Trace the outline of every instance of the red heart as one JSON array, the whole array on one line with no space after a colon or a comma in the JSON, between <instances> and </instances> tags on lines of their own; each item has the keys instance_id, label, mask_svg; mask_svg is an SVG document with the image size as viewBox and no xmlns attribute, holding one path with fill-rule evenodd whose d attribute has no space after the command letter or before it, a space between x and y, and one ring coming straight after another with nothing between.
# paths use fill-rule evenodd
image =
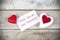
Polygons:
<instances>
[{"instance_id":1,"label":"red heart","mask_svg":"<svg viewBox=\"0 0 60 40\"><path fill-rule=\"evenodd\" d=\"M47 23L51 21L51 18L46 16L47 15L43 15L42 17L43 23Z\"/></svg>"},{"instance_id":2,"label":"red heart","mask_svg":"<svg viewBox=\"0 0 60 40\"><path fill-rule=\"evenodd\" d=\"M16 15L12 15L12 16L8 18L8 22L11 23L16 24L17 18L17 16Z\"/></svg>"}]
</instances>

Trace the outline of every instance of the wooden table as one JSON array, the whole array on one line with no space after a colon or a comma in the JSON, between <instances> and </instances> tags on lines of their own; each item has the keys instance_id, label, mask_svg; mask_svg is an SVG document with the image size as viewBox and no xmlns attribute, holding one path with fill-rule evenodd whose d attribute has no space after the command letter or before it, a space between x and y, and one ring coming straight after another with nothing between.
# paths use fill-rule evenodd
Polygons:
<instances>
[{"instance_id":1,"label":"wooden table","mask_svg":"<svg viewBox=\"0 0 60 40\"><path fill-rule=\"evenodd\" d=\"M59 0L53 0L53 2L52 1L48 1L47 0L42 2L42 5L41 5L41 0L40 1L36 1L34 0L33 1L31 0L31 1L27 1L27 0L24 1L24 0L22 1L22 0L19 1L19 0L10 0L8 1L8 0L3 0L3 1L1 1L1 6L0 6L0 40L59 40L60 39L60 35L59 34L60 34L60 1ZM12 24L7 21L8 17L14 14L16 14L18 17L23 15L33 10L35 10L37 13L38 14L38 17L41 13L47 13L49 16L52 16L54 18L54 21L53 24L47 28L44 29L39 28L39 23L33 26L30 28L22 32L20 30L17 24ZM48 2L49 4L47 4ZM47 3L44 3L47 2ZM35 2L34 1L35 1ZM50 2L50 3L49 2ZM47 5L46 4L47 4Z\"/></svg>"}]
</instances>

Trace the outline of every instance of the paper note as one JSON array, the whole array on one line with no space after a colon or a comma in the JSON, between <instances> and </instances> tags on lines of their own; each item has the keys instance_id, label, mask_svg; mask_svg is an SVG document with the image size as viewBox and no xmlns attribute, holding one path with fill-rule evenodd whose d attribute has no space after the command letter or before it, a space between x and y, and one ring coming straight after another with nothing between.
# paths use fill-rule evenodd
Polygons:
<instances>
[{"instance_id":1,"label":"paper note","mask_svg":"<svg viewBox=\"0 0 60 40\"><path fill-rule=\"evenodd\" d=\"M25 29L29 28L34 25L38 23L39 22L38 18L39 20L38 16L35 11L32 11L28 13L19 17L17 20L17 23L18 25L21 30L22 31L27 30Z\"/></svg>"}]
</instances>

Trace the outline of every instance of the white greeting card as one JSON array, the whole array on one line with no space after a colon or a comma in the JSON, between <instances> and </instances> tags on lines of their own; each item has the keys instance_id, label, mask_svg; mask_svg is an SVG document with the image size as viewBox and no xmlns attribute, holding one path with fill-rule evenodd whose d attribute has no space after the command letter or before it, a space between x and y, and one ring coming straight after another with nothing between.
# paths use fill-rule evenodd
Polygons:
<instances>
[{"instance_id":1,"label":"white greeting card","mask_svg":"<svg viewBox=\"0 0 60 40\"><path fill-rule=\"evenodd\" d=\"M21 16L17 19L17 23L19 27L21 30L22 31L27 30L25 29L29 28L34 25L38 23L39 21L38 15L37 15L35 11L30 11L32 12L26 13L26 14Z\"/></svg>"}]
</instances>

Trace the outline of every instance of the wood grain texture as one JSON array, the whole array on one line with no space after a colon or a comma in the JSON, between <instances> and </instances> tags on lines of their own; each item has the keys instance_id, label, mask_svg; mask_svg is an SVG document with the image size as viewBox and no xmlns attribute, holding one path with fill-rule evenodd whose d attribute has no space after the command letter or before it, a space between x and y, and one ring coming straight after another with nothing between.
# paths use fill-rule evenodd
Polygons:
<instances>
[{"instance_id":1,"label":"wood grain texture","mask_svg":"<svg viewBox=\"0 0 60 40\"><path fill-rule=\"evenodd\" d=\"M40 1L42 0L24 0L26 1L22 0L0 0L0 40L60 40L60 30L56 30L56 29L60 29L60 0L47 0L49 1L45 0ZM39 27L39 23L26 30L22 32L20 30L17 24L12 24L7 21L8 17L14 14L16 14L18 17L23 15L29 12L29 11L33 11L31 10L36 10L38 15L38 16L42 13L47 13L48 15L53 17L54 19L54 23L49 27L45 29L40 29ZM41 4L41 2L42 2L42 3ZM54 29L55 29L55 30L54 31Z\"/></svg>"},{"instance_id":2,"label":"wood grain texture","mask_svg":"<svg viewBox=\"0 0 60 40\"><path fill-rule=\"evenodd\" d=\"M9 19L7 18L14 14L16 14L18 17L28 13L29 12L31 11L0 11L0 19L1 17L0 21L0 25L1 25L0 29L19 29L18 25L16 24L12 24L7 21ZM49 27L45 29L60 29L60 25L59 27L60 23L60 11L37 11L38 16L42 13L47 13L47 15L52 16L54 19L54 21L53 24ZM35 25L28 29L41 29L39 27L39 23ZM8 25L7 26L7 24L8 24Z\"/></svg>"},{"instance_id":3,"label":"wood grain texture","mask_svg":"<svg viewBox=\"0 0 60 40\"><path fill-rule=\"evenodd\" d=\"M0 9L60 9L60 0L41 0L43 1L39 0L1 0L0 3L1 7L0 5Z\"/></svg>"},{"instance_id":4,"label":"wood grain texture","mask_svg":"<svg viewBox=\"0 0 60 40\"><path fill-rule=\"evenodd\" d=\"M20 30L0 30L0 40L60 40L60 34L59 36L60 32L59 30L25 30L24 32L20 32Z\"/></svg>"}]
</instances>

